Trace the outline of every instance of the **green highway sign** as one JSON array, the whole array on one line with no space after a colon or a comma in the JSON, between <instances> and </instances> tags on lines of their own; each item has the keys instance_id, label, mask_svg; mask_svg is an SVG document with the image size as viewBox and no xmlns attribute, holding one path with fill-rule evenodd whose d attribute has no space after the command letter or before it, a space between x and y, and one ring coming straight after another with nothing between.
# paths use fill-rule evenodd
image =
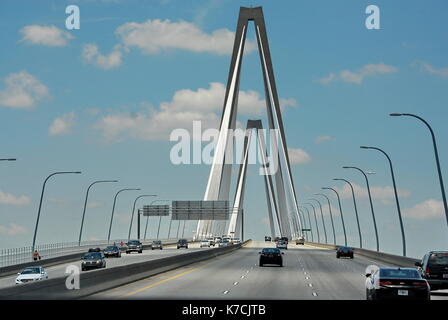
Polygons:
<instances>
[{"instance_id":1,"label":"green highway sign","mask_svg":"<svg viewBox=\"0 0 448 320\"><path fill-rule=\"evenodd\" d=\"M311 229L302 229L302 231L311 231Z\"/></svg>"}]
</instances>

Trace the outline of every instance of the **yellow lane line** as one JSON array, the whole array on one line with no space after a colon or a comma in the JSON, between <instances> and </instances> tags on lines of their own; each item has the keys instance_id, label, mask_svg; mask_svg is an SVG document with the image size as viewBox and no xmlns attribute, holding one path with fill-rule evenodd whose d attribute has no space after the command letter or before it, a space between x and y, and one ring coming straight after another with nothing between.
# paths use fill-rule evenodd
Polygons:
<instances>
[{"instance_id":1,"label":"yellow lane line","mask_svg":"<svg viewBox=\"0 0 448 320\"><path fill-rule=\"evenodd\" d=\"M159 281L151 284L142 288L136 290L126 294L119 297L117 298L119 299L131 296L139 293L159 285L166 282L176 279L192 272L196 271L204 268L213 262L210 262L206 264L199 267L194 268L181 273L165 279Z\"/></svg>"}]
</instances>

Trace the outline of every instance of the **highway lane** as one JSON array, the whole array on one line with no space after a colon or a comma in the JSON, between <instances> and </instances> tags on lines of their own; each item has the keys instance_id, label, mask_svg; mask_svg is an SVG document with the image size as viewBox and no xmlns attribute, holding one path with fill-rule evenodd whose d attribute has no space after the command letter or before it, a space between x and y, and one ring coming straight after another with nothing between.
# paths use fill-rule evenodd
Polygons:
<instances>
[{"instance_id":1,"label":"highway lane","mask_svg":"<svg viewBox=\"0 0 448 320\"><path fill-rule=\"evenodd\" d=\"M360 256L356 256L352 259L337 259L333 250L290 244L284 255L284 267L271 266L259 267L258 260L260 248L265 247L274 247L273 243L257 242L252 242L249 246L223 256L175 270L94 295L89 299L264 299L314 299L365 300L365 270L367 266L374 264L378 265L382 264ZM435 299L446 299L446 296L434 296Z\"/></svg>"},{"instance_id":2,"label":"highway lane","mask_svg":"<svg viewBox=\"0 0 448 320\"><path fill-rule=\"evenodd\" d=\"M123 253L122 254L121 258L110 257L106 259L106 267L109 268L135 263L158 259L174 255L181 254L197 250L200 250L198 243L190 243L188 249L181 248L177 249L175 245L168 245L164 246L163 250L156 249L154 250L145 250L140 254L134 252L129 254ZM76 262L65 263L45 268L50 278L60 277L65 275L66 267L70 265L77 265L81 269L81 259ZM15 286L15 280L18 275L10 275L12 276L0 277L0 288ZM102 269L93 269L85 272L101 272ZM26 285L25 283L20 285Z\"/></svg>"}]
</instances>

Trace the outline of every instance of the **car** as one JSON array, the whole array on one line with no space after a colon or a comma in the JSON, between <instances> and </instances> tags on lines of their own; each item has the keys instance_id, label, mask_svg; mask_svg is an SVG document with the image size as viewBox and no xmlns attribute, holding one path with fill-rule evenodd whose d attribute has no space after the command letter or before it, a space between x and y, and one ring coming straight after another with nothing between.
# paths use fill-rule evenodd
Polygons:
<instances>
[{"instance_id":1,"label":"car","mask_svg":"<svg viewBox=\"0 0 448 320\"><path fill-rule=\"evenodd\" d=\"M289 241L288 237L280 237L279 241L280 240L281 240L285 242L286 242L287 245Z\"/></svg>"},{"instance_id":2,"label":"car","mask_svg":"<svg viewBox=\"0 0 448 320\"><path fill-rule=\"evenodd\" d=\"M340 257L348 257L351 259L355 258L354 257L354 252L353 248L349 247L341 246L342 247L338 247L336 251L336 256L339 260Z\"/></svg>"},{"instance_id":3,"label":"car","mask_svg":"<svg viewBox=\"0 0 448 320\"><path fill-rule=\"evenodd\" d=\"M119 247L117 246L107 246L104 250L104 256L107 258L112 256L117 257L121 257L121 252Z\"/></svg>"},{"instance_id":4,"label":"car","mask_svg":"<svg viewBox=\"0 0 448 320\"><path fill-rule=\"evenodd\" d=\"M203 239L200 243L200 248L207 247L209 248L210 247L210 243L209 241L205 239L204 241Z\"/></svg>"},{"instance_id":5,"label":"car","mask_svg":"<svg viewBox=\"0 0 448 320\"><path fill-rule=\"evenodd\" d=\"M106 268L106 262L105 257L103 252L91 252L87 253L82 257L81 266L82 271L85 271L89 269L98 268Z\"/></svg>"},{"instance_id":6,"label":"car","mask_svg":"<svg viewBox=\"0 0 448 320\"><path fill-rule=\"evenodd\" d=\"M97 247L98 248L89 248L88 252L101 252L101 248Z\"/></svg>"},{"instance_id":7,"label":"car","mask_svg":"<svg viewBox=\"0 0 448 320\"><path fill-rule=\"evenodd\" d=\"M265 240L266 242L270 242L272 238L269 236L265 236Z\"/></svg>"},{"instance_id":8,"label":"car","mask_svg":"<svg viewBox=\"0 0 448 320\"><path fill-rule=\"evenodd\" d=\"M44 268L39 266L30 266L32 267L27 267L21 271L18 275L15 280L15 284L20 284L48 279L48 275Z\"/></svg>"},{"instance_id":9,"label":"car","mask_svg":"<svg viewBox=\"0 0 448 320\"><path fill-rule=\"evenodd\" d=\"M217 244L223 239L220 237L215 237L214 239L214 243Z\"/></svg>"},{"instance_id":10,"label":"car","mask_svg":"<svg viewBox=\"0 0 448 320\"><path fill-rule=\"evenodd\" d=\"M142 253L143 248L142 243L138 240L130 240L126 245L126 254L128 254L132 252L135 252Z\"/></svg>"},{"instance_id":11,"label":"car","mask_svg":"<svg viewBox=\"0 0 448 320\"><path fill-rule=\"evenodd\" d=\"M162 250L163 248L163 246L162 241L158 240L154 240L151 245L151 248L152 250L157 249Z\"/></svg>"},{"instance_id":12,"label":"car","mask_svg":"<svg viewBox=\"0 0 448 320\"><path fill-rule=\"evenodd\" d=\"M260 256L259 261L259 266L261 267L265 265L266 264L276 264L280 266L281 267L283 267L283 260L282 256L283 252L282 252L277 248L264 248L259 252Z\"/></svg>"},{"instance_id":13,"label":"car","mask_svg":"<svg viewBox=\"0 0 448 320\"><path fill-rule=\"evenodd\" d=\"M210 246L215 246L215 242L214 238L207 238L208 243L209 241Z\"/></svg>"},{"instance_id":14,"label":"car","mask_svg":"<svg viewBox=\"0 0 448 320\"><path fill-rule=\"evenodd\" d=\"M409 299L430 300L430 287L428 283L415 268L402 268L380 267L371 273L366 273L366 299L369 300L394 299Z\"/></svg>"},{"instance_id":15,"label":"car","mask_svg":"<svg viewBox=\"0 0 448 320\"><path fill-rule=\"evenodd\" d=\"M421 262L416 262L415 264L417 267L423 278L427 280L432 290L448 289L448 251L430 251L422 258Z\"/></svg>"},{"instance_id":16,"label":"car","mask_svg":"<svg viewBox=\"0 0 448 320\"><path fill-rule=\"evenodd\" d=\"M181 248L185 248L188 249L188 241L185 239L179 239L177 243L177 249Z\"/></svg>"},{"instance_id":17,"label":"car","mask_svg":"<svg viewBox=\"0 0 448 320\"><path fill-rule=\"evenodd\" d=\"M227 246L231 244L228 238L223 238L219 244L219 247L223 247Z\"/></svg>"},{"instance_id":18,"label":"car","mask_svg":"<svg viewBox=\"0 0 448 320\"><path fill-rule=\"evenodd\" d=\"M274 240L274 242L278 242L279 239L280 241L280 237L275 237Z\"/></svg>"},{"instance_id":19,"label":"car","mask_svg":"<svg viewBox=\"0 0 448 320\"><path fill-rule=\"evenodd\" d=\"M276 248L280 249L284 249L287 250L287 247L288 243L282 240L279 240L276 245Z\"/></svg>"},{"instance_id":20,"label":"car","mask_svg":"<svg viewBox=\"0 0 448 320\"><path fill-rule=\"evenodd\" d=\"M241 241L240 238L233 238L232 241L233 244L237 244L242 242Z\"/></svg>"},{"instance_id":21,"label":"car","mask_svg":"<svg viewBox=\"0 0 448 320\"><path fill-rule=\"evenodd\" d=\"M304 237L298 237L300 238L296 239L296 245L303 245L305 244L305 240Z\"/></svg>"}]
</instances>

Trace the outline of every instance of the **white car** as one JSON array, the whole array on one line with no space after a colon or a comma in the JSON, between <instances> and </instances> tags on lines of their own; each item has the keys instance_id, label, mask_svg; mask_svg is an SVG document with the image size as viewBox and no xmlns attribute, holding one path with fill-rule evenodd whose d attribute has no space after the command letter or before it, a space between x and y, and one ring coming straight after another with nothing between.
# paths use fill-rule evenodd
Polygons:
<instances>
[{"instance_id":1,"label":"white car","mask_svg":"<svg viewBox=\"0 0 448 320\"><path fill-rule=\"evenodd\" d=\"M210 242L207 240L202 240L200 243L200 248L207 247L209 248L210 246Z\"/></svg>"},{"instance_id":2,"label":"white car","mask_svg":"<svg viewBox=\"0 0 448 320\"><path fill-rule=\"evenodd\" d=\"M19 284L36 281L47 279L48 279L48 275L44 268L39 266L35 266L37 267L29 267L25 268L22 272L18 273L18 276L15 281L15 284Z\"/></svg>"},{"instance_id":3,"label":"white car","mask_svg":"<svg viewBox=\"0 0 448 320\"><path fill-rule=\"evenodd\" d=\"M219 243L219 247L223 247L227 246L231 244L229 240L225 238Z\"/></svg>"},{"instance_id":4,"label":"white car","mask_svg":"<svg viewBox=\"0 0 448 320\"><path fill-rule=\"evenodd\" d=\"M233 238L232 240L233 244L237 244L242 242L241 241L240 238Z\"/></svg>"}]
</instances>

